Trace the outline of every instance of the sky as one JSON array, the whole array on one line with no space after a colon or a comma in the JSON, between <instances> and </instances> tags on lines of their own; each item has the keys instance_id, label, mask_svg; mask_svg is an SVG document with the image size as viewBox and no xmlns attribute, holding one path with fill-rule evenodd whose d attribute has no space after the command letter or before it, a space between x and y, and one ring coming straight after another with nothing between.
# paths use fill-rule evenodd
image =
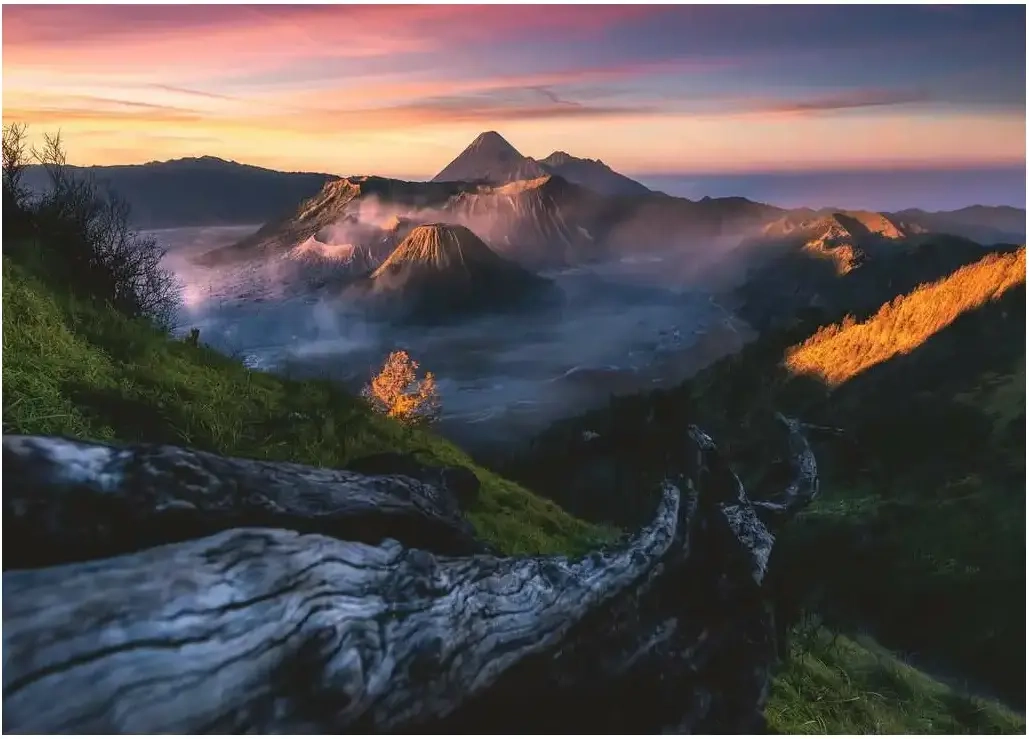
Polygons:
<instances>
[{"instance_id":1,"label":"sky","mask_svg":"<svg viewBox=\"0 0 1029 739\"><path fill-rule=\"evenodd\" d=\"M4 122L23 121L34 136L60 129L72 164L115 164L209 155L277 169L422 178L438 172L482 130L497 130L523 153L540 158L555 150L598 159L627 174L783 172L1025 166L1026 6L598 6L382 5L2 6Z\"/></svg>"}]
</instances>

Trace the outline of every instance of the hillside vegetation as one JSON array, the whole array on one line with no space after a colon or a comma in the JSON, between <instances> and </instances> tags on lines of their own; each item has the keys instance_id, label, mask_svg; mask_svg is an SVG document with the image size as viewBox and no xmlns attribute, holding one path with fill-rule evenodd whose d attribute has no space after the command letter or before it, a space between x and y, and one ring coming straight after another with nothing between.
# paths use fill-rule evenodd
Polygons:
<instances>
[{"instance_id":1,"label":"hillside vegetation","mask_svg":"<svg viewBox=\"0 0 1029 739\"><path fill-rule=\"evenodd\" d=\"M340 467L359 457L380 452L408 452L425 464L459 465L471 468L482 484L479 500L467 514L482 536L510 553L583 551L592 547L605 531L572 518L553 503L474 464L455 446L428 431L412 429L373 413L362 402L324 381L295 382L252 370L214 351L173 340L144 321L128 319L112 311L58 294L6 256L3 261L3 433L49 434L101 440L179 444L227 455Z\"/></svg>"},{"instance_id":2,"label":"hillside vegetation","mask_svg":"<svg viewBox=\"0 0 1029 739\"><path fill-rule=\"evenodd\" d=\"M783 480L783 469L766 461L781 455L770 421L773 409L795 415L829 432L811 431L822 478L822 496L787 528L777 544L770 575L783 625L815 613L836 635L861 635L857 642L840 636L831 652L821 641L796 640L774 688L768 719L782 731L868 732L873 731L1024 731L1024 719L993 704L993 716L1004 716L1003 729L980 723L984 713L968 708L965 691L996 696L1021 708L1025 693L1025 248L982 256L979 261L895 298L863 320L848 320L826 329L802 320L789 329L768 333L742 351L711 366L676 389L614 399L608 408L557 424L535 442L527 457L512 461L507 473L550 495L577 516L622 525L635 524L652 504L647 490L672 464L688 424L699 423L725 447L755 498ZM906 699L886 699L866 665L880 659L873 638L914 666L947 677L947 688L908 668L897 672Z\"/></svg>"},{"instance_id":3,"label":"hillside vegetation","mask_svg":"<svg viewBox=\"0 0 1029 739\"><path fill-rule=\"evenodd\" d=\"M770 732L782 734L1024 734L1024 720L995 702L963 694L904 663L867 637L855 638L834 633L824 628L799 627L795 632L788 657L773 681L766 716Z\"/></svg>"},{"instance_id":4,"label":"hillside vegetation","mask_svg":"<svg viewBox=\"0 0 1029 739\"><path fill-rule=\"evenodd\" d=\"M785 359L787 368L797 374L809 373L816 376L832 388L875 365L915 349L950 324L959 316L1001 296L1015 285L1024 284L1026 277L1026 253L1024 248L1013 253L991 254L979 262L963 267L946 277L925 285L884 305L873 317L859 323L852 317L822 328L801 344L787 351Z\"/></svg>"}]
</instances>

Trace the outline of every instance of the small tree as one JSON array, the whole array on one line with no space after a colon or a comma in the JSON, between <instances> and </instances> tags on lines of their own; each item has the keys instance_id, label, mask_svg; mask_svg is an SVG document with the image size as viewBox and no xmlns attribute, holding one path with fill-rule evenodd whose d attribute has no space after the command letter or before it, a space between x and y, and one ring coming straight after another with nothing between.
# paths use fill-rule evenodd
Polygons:
<instances>
[{"instance_id":1,"label":"small tree","mask_svg":"<svg viewBox=\"0 0 1029 739\"><path fill-rule=\"evenodd\" d=\"M12 201L20 205L24 198L24 189L22 179L25 169L28 165L29 152L27 146L26 125L22 123L14 123L3 126L2 145L2 182L5 196L12 197Z\"/></svg>"},{"instance_id":2,"label":"small tree","mask_svg":"<svg viewBox=\"0 0 1029 739\"><path fill-rule=\"evenodd\" d=\"M434 375L428 371L420 381L416 373L419 366L404 350L391 352L380 371L364 389L362 394L375 410L397 420L406 425L422 425L438 421L441 405Z\"/></svg>"},{"instance_id":3,"label":"small tree","mask_svg":"<svg viewBox=\"0 0 1029 739\"><path fill-rule=\"evenodd\" d=\"M21 242L31 231L31 215L27 207L28 191L23 182L23 177L28 163L29 153L26 136L26 128L24 124L14 123L3 126L2 155L2 174L3 250L6 255L21 247Z\"/></svg>"}]
</instances>

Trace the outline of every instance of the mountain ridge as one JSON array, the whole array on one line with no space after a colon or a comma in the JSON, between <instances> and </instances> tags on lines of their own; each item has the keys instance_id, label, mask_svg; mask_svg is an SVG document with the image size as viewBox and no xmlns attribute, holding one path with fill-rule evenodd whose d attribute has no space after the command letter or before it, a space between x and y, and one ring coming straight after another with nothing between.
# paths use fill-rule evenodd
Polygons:
<instances>
[{"instance_id":1,"label":"mountain ridge","mask_svg":"<svg viewBox=\"0 0 1029 739\"><path fill-rule=\"evenodd\" d=\"M136 228L169 228L189 226L265 224L260 228L294 217L299 204L319 196L324 185L335 180L394 182L407 182L399 179L378 177L342 177L334 174L311 172L285 172L207 155L138 164L116 165L67 166L70 173L96 177L122 195L131 207L131 221ZM918 227L927 232L950 233L982 243L1020 243L1026 239L1026 210L1011 206L973 205L950 211L929 211L920 209L884 210L882 214L904 227ZM36 165L26 168L25 185L38 192L46 188L47 178L43 169ZM644 202L653 202L662 197L674 202L709 202L710 198L693 201L654 191L637 191L635 196ZM600 160L578 159L559 149L544 159L560 163L570 160L598 165L613 172ZM577 178L569 171L552 166L553 171L542 172L536 167L531 173L535 177L552 174L574 183ZM756 202L741 198L716 198L721 207ZM412 182L412 186L430 187L426 181ZM841 207L811 212L847 210ZM612 203L613 208L623 208L622 203ZM782 213L800 209L777 209Z\"/></svg>"},{"instance_id":2,"label":"mountain ridge","mask_svg":"<svg viewBox=\"0 0 1029 739\"><path fill-rule=\"evenodd\" d=\"M128 165L94 166L67 165L67 173L80 178L93 178L117 192L131 208L131 219L136 228L170 228L184 225L203 226L259 224L278 214L288 212L293 206L317 194L326 183L336 178L331 174L307 172L285 172L204 156ZM43 192L49 187L49 176L40 164L26 167L23 182L30 191Z\"/></svg>"},{"instance_id":3,"label":"mountain ridge","mask_svg":"<svg viewBox=\"0 0 1029 739\"><path fill-rule=\"evenodd\" d=\"M298 206L293 214L267 223L254 233L236 243L201 255L198 263L213 266L283 252L347 218L368 221L369 234L379 234L381 222L395 215L423 223L442 221L466 225L496 251L532 269L556 268L643 252L653 248L671 252L682 246L699 249L704 239L728 238L734 242L746 231L782 213L781 209L739 198L692 201L656 193L643 197L609 197L547 172L540 177L497 184L478 182L411 182L374 177L342 178L326 184L320 193Z\"/></svg>"},{"instance_id":4,"label":"mountain ridge","mask_svg":"<svg viewBox=\"0 0 1029 739\"><path fill-rule=\"evenodd\" d=\"M648 195L654 192L642 184L614 170L599 159L579 158L562 151L555 151L539 162L547 171L571 181L591 188L603 195L618 196Z\"/></svg>"}]
</instances>

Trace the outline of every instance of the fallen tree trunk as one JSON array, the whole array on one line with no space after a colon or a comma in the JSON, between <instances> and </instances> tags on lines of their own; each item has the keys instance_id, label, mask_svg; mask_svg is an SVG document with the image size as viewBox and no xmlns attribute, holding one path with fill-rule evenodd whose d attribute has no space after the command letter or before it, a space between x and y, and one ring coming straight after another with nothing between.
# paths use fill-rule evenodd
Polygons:
<instances>
[{"instance_id":1,"label":"fallen tree trunk","mask_svg":"<svg viewBox=\"0 0 1029 739\"><path fill-rule=\"evenodd\" d=\"M486 552L449 489L403 475L371 475L294 464L227 458L194 450L162 445L114 446L47 437L5 436L3 440L3 467L6 483L3 497L4 569L44 566L124 554L150 546L193 539L235 527L274 527L375 544L388 536L410 546L453 555Z\"/></svg>"},{"instance_id":2,"label":"fallen tree trunk","mask_svg":"<svg viewBox=\"0 0 1029 739\"><path fill-rule=\"evenodd\" d=\"M761 588L773 536L706 435L691 428L692 447L683 475L667 483L651 524L621 544L574 561L563 557L440 556L390 540L376 546L274 529L238 529L114 558L4 574L3 725L9 732L404 732L560 733L749 732L759 728L769 668L775 657L774 630ZM816 489L813 456L796 445L797 491Z\"/></svg>"}]
</instances>

